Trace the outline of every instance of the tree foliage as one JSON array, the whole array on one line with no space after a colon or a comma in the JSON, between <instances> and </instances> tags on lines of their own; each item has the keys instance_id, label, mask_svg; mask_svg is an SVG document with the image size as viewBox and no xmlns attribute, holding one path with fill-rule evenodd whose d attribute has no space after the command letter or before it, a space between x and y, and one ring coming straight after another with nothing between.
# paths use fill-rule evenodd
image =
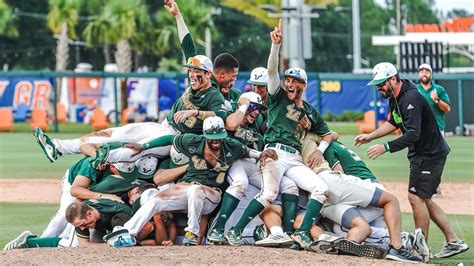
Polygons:
<instances>
[{"instance_id":1,"label":"tree foliage","mask_svg":"<svg viewBox=\"0 0 474 266\"><path fill-rule=\"evenodd\" d=\"M0 0L0 36L15 37L19 36L18 31L16 24L18 19L16 15L12 12L12 10L8 4L3 1L5 0Z\"/></svg>"}]
</instances>

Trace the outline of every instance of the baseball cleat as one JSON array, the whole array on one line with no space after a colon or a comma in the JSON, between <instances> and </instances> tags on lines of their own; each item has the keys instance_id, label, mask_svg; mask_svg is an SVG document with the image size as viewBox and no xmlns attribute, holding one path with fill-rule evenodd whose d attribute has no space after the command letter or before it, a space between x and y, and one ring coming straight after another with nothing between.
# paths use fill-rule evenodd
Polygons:
<instances>
[{"instance_id":1,"label":"baseball cleat","mask_svg":"<svg viewBox=\"0 0 474 266\"><path fill-rule=\"evenodd\" d=\"M17 237L13 240L6 244L3 250L4 251L12 250L13 249L18 249L27 248L26 242L27 242L28 237L33 236L33 234L29 231L24 231Z\"/></svg>"},{"instance_id":2,"label":"baseball cleat","mask_svg":"<svg viewBox=\"0 0 474 266\"><path fill-rule=\"evenodd\" d=\"M423 232L421 228L417 228L414 232L414 236L413 249L418 252L418 253L422 258L424 263L428 262L430 258L430 251Z\"/></svg>"},{"instance_id":3,"label":"baseball cleat","mask_svg":"<svg viewBox=\"0 0 474 266\"><path fill-rule=\"evenodd\" d=\"M333 241L323 240L319 240L315 241L310 245L309 250L319 253L334 253L350 255L362 257L366 257L378 259L382 259L384 255L384 251L380 248L372 245L366 244L360 244L348 239L338 239Z\"/></svg>"},{"instance_id":4,"label":"baseball cleat","mask_svg":"<svg viewBox=\"0 0 474 266\"><path fill-rule=\"evenodd\" d=\"M259 224L261 225L256 226L254 230L253 237L255 242L258 241L265 239L269 234L270 233L268 229L264 224Z\"/></svg>"},{"instance_id":5,"label":"baseball cleat","mask_svg":"<svg viewBox=\"0 0 474 266\"><path fill-rule=\"evenodd\" d=\"M34 128L34 135L37 141L44 153L46 155L50 162L53 162L59 158L62 154L57 148L56 146L50 137L45 134L44 133L40 128Z\"/></svg>"},{"instance_id":6,"label":"baseball cleat","mask_svg":"<svg viewBox=\"0 0 474 266\"><path fill-rule=\"evenodd\" d=\"M401 248L397 249L396 249L390 245L389 251L388 252L386 256L386 259L391 260L414 263L422 262L422 258L413 250L407 249L406 248L402 246Z\"/></svg>"},{"instance_id":7,"label":"baseball cleat","mask_svg":"<svg viewBox=\"0 0 474 266\"><path fill-rule=\"evenodd\" d=\"M105 163L106 163L110 150L110 146L107 144L105 144L101 146L96 150L96 157L90 159L92 167L96 169Z\"/></svg>"},{"instance_id":8,"label":"baseball cleat","mask_svg":"<svg viewBox=\"0 0 474 266\"><path fill-rule=\"evenodd\" d=\"M291 246L294 242L292 238L291 238L285 233L279 233L277 234L272 234L268 235L268 237L262 240L256 241L255 244L256 246L269 247L287 247Z\"/></svg>"},{"instance_id":9,"label":"baseball cleat","mask_svg":"<svg viewBox=\"0 0 474 266\"><path fill-rule=\"evenodd\" d=\"M312 241L311 242L310 232L308 231L300 231L296 230L291 236L291 237L295 242L301 249L308 250L308 248Z\"/></svg>"},{"instance_id":10,"label":"baseball cleat","mask_svg":"<svg viewBox=\"0 0 474 266\"><path fill-rule=\"evenodd\" d=\"M184 238L183 243L185 246L197 246L197 236L193 233L189 231L186 231Z\"/></svg>"},{"instance_id":11,"label":"baseball cleat","mask_svg":"<svg viewBox=\"0 0 474 266\"><path fill-rule=\"evenodd\" d=\"M444 246L443 247L439 253L435 254L435 258L447 258L464 252L468 250L469 246L462 240L457 240L459 241L449 242L445 242Z\"/></svg>"},{"instance_id":12,"label":"baseball cleat","mask_svg":"<svg viewBox=\"0 0 474 266\"><path fill-rule=\"evenodd\" d=\"M244 245L244 242L242 238L242 232L240 229L236 229L232 227L225 236L230 245L237 246Z\"/></svg>"},{"instance_id":13,"label":"baseball cleat","mask_svg":"<svg viewBox=\"0 0 474 266\"><path fill-rule=\"evenodd\" d=\"M227 240L226 239L224 235L224 230L222 229L217 229L213 228L215 229L210 230L207 236L207 240L217 245L221 245L225 244Z\"/></svg>"}]
</instances>

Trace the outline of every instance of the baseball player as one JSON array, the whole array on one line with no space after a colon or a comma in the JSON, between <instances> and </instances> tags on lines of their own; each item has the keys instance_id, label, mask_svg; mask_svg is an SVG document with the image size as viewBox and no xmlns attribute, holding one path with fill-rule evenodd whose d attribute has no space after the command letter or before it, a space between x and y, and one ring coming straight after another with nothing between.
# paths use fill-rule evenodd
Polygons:
<instances>
[{"instance_id":1,"label":"baseball player","mask_svg":"<svg viewBox=\"0 0 474 266\"><path fill-rule=\"evenodd\" d=\"M234 83L237 78L239 67L239 61L229 53L224 53L217 56L214 61L214 67L213 74L211 78L211 84L221 92L224 97L226 110L231 113L235 111L238 100L240 96L240 92L233 88ZM165 7L170 14L174 16L176 20L178 33L182 49L186 59L195 56L197 52L191 35L184 20L177 4L174 0L165 0ZM224 121L226 119L222 117Z\"/></svg>"},{"instance_id":2,"label":"baseball player","mask_svg":"<svg viewBox=\"0 0 474 266\"><path fill-rule=\"evenodd\" d=\"M190 158L187 172L176 185L144 204L124 227L128 230L131 235L135 236L145 223L157 212L188 210L188 225L185 229L184 245L196 245L199 232L199 216L211 213L220 201L221 197L221 192L226 186L225 174L233 162L244 157L259 158L260 152L250 149L236 140L228 139L223 120L218 116L208 118L204 121L203 130L204 135L184 134L177 136L166 136L143 145L139 144L128 146L136 152L156 146L173 145L176 150Z\"/></svg>"},{"instance_id":3,"label":"baseball player","mask_svg":"<svg viewBox=\"0 0 474 266\"><path fill-rule=\"evenodd\" d=\"M251 71L250 78L247 82L252 85L252 88L255 93L259 94L262 100L262 102L266 107L268 104L268 93L267 89L268 81L268 72L266 68L262 67L257 67ZM267 120L268 116L266 110L263 110L259 115L256 122L258 128L261 134L265 133L267 126Z\"/></svg>"},{"instance_id":4,"label":"baseball player","mask_svg":"<svg viewBox=\"0 0 474 266\"><path fill-rule=\"evenodd\" d=\"M249 184L257 188L261 189L261 173L254 159L246 158L235 161L229 171L227 178L230 185L224 194L221 208L211 228L208 233L208 240L213 243L218 244L223 244L227 241L224 236L224 231L226 223L238 206L241 199L246 196L246 192ZM238 103L239 107L237 111L229 115L226 121L226 128L230 136L250 148L258 150L262 150L264 145L262 137L256 127L255 122L259 115L260 111L266 109L259 95L254 92L247 92L241 95ZM279 187L282 194L291 194L298 198L298 189L295 183L286 177L283 177ZM294 241L282 231L278 239L283 244Z\"/></svg>"},{"instance_id":5,"label":"baseball player","mask_svg":"<svg viewBox=\"0 0 474 266\"><path fill-rule=\"evenodd\" d=\"M284 174L294 181L300 189L311 192L311 198L308 203L308 209L302 227L291 236L300 246L307 247L311 242L309 235L309 230L313 220L318 215L323 204L326 199L325 193L327 189L326 184L310 169L304 165L300 154L301 142L307 131L323 136L323 140L318 151L313 153L310 159L310 165L319 164L322 158L323 153L331 141L329 129L322 119L317 110L302 100L302 95L307 83L307 77L305 71L299 68L291 68L284 72L284 88L280 86L280 82L278 74L278 53L282 39L281 32L281 21L272 33L271 31L272 47L268 62L268 72L269 78L268 89L269 95L268 126L264 139L267 144L261 158L263 179L261 193L251 202L238 223L227 233L226 237L230 244L240 245L242 241L241 235L242 231L250 220L272 204L278 193L278 187ZM292 216L296 217L296 207Z\"/></svg>"},{"instance_id":6,"label":"baseball player","mask_svg":"<svg viewBox=\"0 0 474 266\"><path fill-rule=\"evenodd\" d=\"M469 249L468 245L456 235L449 222L445 213L431 198L440 183L443 170L448 154L450 150L437 125L435 117L426 99L417 91L416 87L411 81L401 78L395 66L390 63L384 62L376 65L373 70L373 80L367 84L375 86L384 98L389 98L389 104L391 112L390 120L370 134L362 134L357 136L354 141L355 145L359 146L391 133L398 128L402 131L403 135L397 139L381 144L376 144L370 147L367 152L369 158L374 159L387 152L395 152L408 148L407 156L410 163L409 191L408 198L412 207L416 227L422 228L426 238L428 239L430 217L440 227L446 239L446 243L440 252L434 256L443 258L456 255Z\"/></svg>"}]
</instances>

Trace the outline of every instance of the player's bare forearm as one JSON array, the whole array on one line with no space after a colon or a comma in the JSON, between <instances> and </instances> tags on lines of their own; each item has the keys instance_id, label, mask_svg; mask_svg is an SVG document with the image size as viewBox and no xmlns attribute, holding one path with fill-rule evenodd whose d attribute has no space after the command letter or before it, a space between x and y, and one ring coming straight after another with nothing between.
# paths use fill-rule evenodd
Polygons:
<instances>
[{"instance_id":1,"label":"player's bare forearm","mask_svg":"<svg viewBox=\"0 0 474 266\"><path fill-rule=\"evenodd\" d=\"M171 182L175 180L185 174L186 171L188 166L187 164L186 164L179 167L170 169L161 169L156 172L153 178L153 182L158 186L166 184Z\"/></svg>"},{"instance_id":2,"label":"player's bare forearm","mask_svg":"<svg viewBox=\"0 0 474 266\"><path fill-rule=\"evenodd\" d=\"M169 220L167 224L167 231L169 239L168 240L174 244L175 242L176 244L177 231L177 227L173 220Z\"/></svg>"},{"instance_id":3,"label":"player's bare forearm","mask_svg":"<svg viewBox=\"0 0 474 266\"><path fill-rule=\"evenodd\" d=\"M240 125L243 119L245 114L239 111L236 111L228 116L225 122L225 126L226 130L231 131L236 131L237 129Z\"/></svg>"},{"instance_id":4,"label":"player's bare forearm","mask_svg":"<svg viewBox=\"0 0 474 266\"><path fill-rule=\"evenodd\" d=\"M450 112L450 105L443 101L444 100L439 99L437 103L436 103L438 107L441 111L446 112L444 113Z\"/></svg>"},{"instance_id":5,"label":"player's bare forearm","mask_svg":"<svg viewBox=\"0 0 474 266\"><path fill-rule=\"evenodd\" d=\"M96 151L98 147L98 145L96 144L85 143L80 146L80 149L83 154L90 157L95 157L96 155Z\"/></svg>"},{"instance_id":6,"label":"player's bare forearm","mask_svg":"<svg viewBox=\"0 0 474 266\"><path fill-rule=\"evenodd\" d=\"M198 111L198 113L196 117L201 120L205 120L206 118L216 116L215 112L211 111Z\"/></svg>"},{"instance_id":7,"label":"player's bare forearm","mask_svg":"<svg viewBox=\"0 0 474 266\"><path fill-rule=\"evenodd\" d=\"M166 228L164 223L162 219L161 218L160 214L156 214L153 218L153 219L155 226L155 241L156 245L161 245L163 242L164 241L168 239L168 236Z\"/></svg>"}]
</instances>

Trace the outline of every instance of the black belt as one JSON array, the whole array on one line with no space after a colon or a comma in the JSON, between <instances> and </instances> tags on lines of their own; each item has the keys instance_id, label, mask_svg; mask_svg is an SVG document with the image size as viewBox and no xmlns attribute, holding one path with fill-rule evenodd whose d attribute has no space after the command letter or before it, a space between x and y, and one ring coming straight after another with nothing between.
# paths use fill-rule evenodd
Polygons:
<instances>
[{"instance_id":1,"label":"black belt","mask_svg":"<svg viewBox=\"0 0 474 266\"><path fill-rule=\"evenodd\" d=\"M270 143L269 145L268 143L266 147L273 148L275 148L288 152L288 153L297 154L299 153L298 150L290 146L278 143Z\"/></svg>"}]
</instances>

